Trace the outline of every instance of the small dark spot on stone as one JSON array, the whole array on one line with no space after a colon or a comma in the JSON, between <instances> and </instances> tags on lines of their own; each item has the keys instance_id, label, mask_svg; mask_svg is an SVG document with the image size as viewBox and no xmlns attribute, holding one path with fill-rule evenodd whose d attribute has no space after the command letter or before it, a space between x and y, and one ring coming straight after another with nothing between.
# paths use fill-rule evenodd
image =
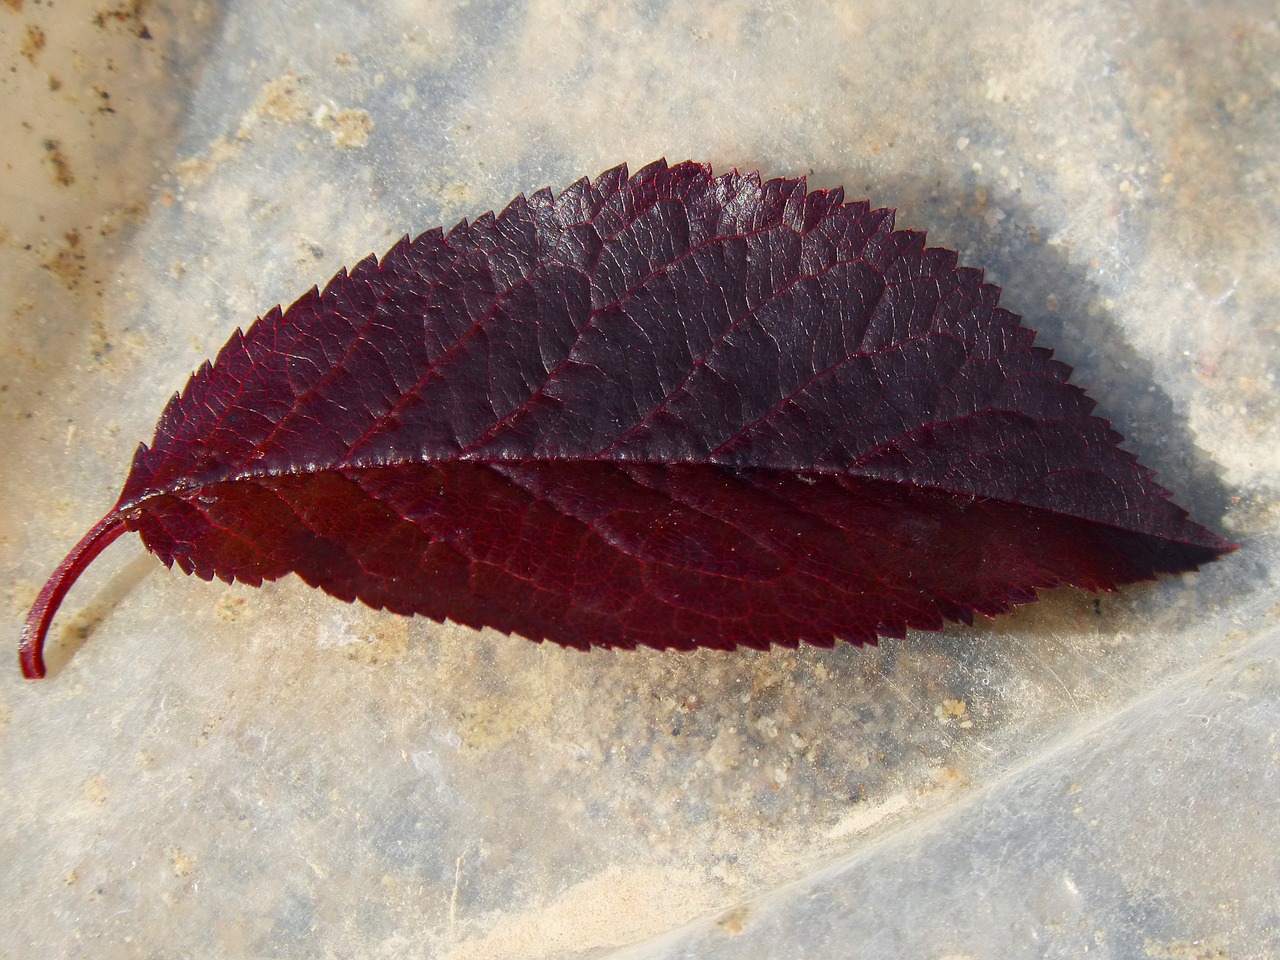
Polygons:
<instances>
[{"instance_id":1,"label":"small dark spot on stone","mask_svg":"<svg viewBox=\"0 0 1280 960\"><path fill-rule=\"evenodd\" d=\"M46 138L43 143L47 156L53 168L53 176L55 183L61 186L69 186L75 183L75 177L71 169L69 160L56 139Z\"/></svg>"},{"instance_id":2,"label":"small dark spot on stone","mask_svg":"<svg viewBox=\"0 0 1280 960\"><path fill-rule=\"evenodd\" d=\"M29 25L26 29L25 35L21 47L21 54L33 64L35 63L38 55L44 48L46 44L46 35L42 29L34 25Z\"/></svg>"}]
</instances>

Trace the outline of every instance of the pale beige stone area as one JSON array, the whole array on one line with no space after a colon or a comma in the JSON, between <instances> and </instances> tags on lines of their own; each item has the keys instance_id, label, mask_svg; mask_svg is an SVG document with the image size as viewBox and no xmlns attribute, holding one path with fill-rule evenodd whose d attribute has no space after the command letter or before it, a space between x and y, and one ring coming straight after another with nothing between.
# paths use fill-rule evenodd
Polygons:
<instances>
[{"instance_id":1,"label":"pale beige stone area","mask_svg":"<svg viewBox=\"0 0 1280 960\"><path fill-rule=\"evenodd\" d=\"M1004 304L1025 316L1186 507L1243 549L1204 571L1099 597L1061 590L1003 620L859 648L726 654L582 653L340 603L291 578L259 588L206 583L164 569L130 536L108 549L70 595L53 630L48 680L22 682L13 655L0 683L0 957L355 957L359 958L1277 956L1280 776L1277 580L1280 313L1280 24L1273 4L788 2L186 0L122 3L0 3L0 635L13 645L42 580L110 504L167 398L236 328L400 237L499 207L516 194L660 157L794 176L887 206L1005 287Z\"/></svg>"}]
</instances>

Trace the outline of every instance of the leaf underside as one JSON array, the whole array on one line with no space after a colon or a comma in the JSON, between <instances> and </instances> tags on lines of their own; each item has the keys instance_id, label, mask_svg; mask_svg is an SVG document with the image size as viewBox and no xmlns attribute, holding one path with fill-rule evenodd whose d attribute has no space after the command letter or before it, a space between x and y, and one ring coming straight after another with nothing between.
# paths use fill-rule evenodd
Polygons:
<instances>
[{"instance_id":1,"label":"leaf underside","mask_svg":"<svg viewBox=\"0 0 1280 960\"><path fill-rule=\"evenodd\" d=\"M165 408L151 447L141 446L108 526L134 529L163 561L198 575L257 584L293 572L338 598L576 646L683 648L870 641L1006 610L1059 583L1100 590L1198 566L1232 546L1190 520L1131 454L1029 328L997 305L999 290L915 232L893 230L893 212L843 201L842 191L808 191L803 180L773 180L657 161L630 178L623 166L563 191L516 198L502 213L404 240L235 335Z\"/></svg>"}]
</instances>

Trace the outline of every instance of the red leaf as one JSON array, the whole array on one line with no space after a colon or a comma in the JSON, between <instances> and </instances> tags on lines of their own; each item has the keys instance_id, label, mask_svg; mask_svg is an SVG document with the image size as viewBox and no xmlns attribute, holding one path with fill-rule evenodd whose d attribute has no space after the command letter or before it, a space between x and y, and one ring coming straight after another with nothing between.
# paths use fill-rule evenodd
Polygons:
<instances>
[{"instance_id":1,"label":"red leaf","mask_svg":"<svg viewBox=\"0 0 1280 960\"><path fill-rule=\"evenodd\" d=\"M157 557L201 577L257 584L293 572L338 598L572 645L677 648L856 643L1006 611L1058 583L1099 590L1208 562L1233 546L1188 519L1114 433L1017 316L997 307L998 289L914 232L892 230L893 214L804 184L657 161L629 179L623 166L554 196L546 189L444 234L437 229L368 260L233 336L212 366L206 363L163 411L151 448L140 446L120 500L50 579L27 620L20 657L27 677L43 676L42 642L58 603L83 568L124 529L136 530Z\"/></svg>"}]
</instances>

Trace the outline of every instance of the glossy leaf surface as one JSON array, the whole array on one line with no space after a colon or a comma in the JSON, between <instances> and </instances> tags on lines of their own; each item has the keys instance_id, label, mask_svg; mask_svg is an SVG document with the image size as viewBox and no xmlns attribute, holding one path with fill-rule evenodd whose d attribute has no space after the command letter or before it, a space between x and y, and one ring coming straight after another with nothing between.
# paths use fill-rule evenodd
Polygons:
<instances>
[{"instance_id":1,"label":"glossy leaf surface","mask_svg":"<svg viewBox=\"0 0 1280 960\"><path fill-rule=\"evenodd\" d=\"M630 177L622 166L555 196L546 189L469 223L406 240L237 333L164 409L151 447L140 447L119 502L51 579L29 619L21 660L28 676L43 675L40 649L52 615L73 578L121 529L135 530L160 559L202 577L257 584L293 572L338 598L578 646L685 648L860 641L1006 610L1059 583L1098 590L1198 566L1231 546L1189 519L1130 453L1020 319L997 306L999 290L915 232L893 230L893 214L804 184L659 162Z\"/></svg>"}]
</instances>

